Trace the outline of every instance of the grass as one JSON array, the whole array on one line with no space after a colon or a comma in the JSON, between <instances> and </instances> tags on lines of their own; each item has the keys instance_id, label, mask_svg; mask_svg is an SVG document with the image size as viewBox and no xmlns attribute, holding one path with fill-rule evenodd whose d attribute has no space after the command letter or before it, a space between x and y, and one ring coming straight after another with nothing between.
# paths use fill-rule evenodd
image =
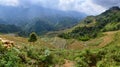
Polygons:
<instances>
[{"instance_id":1,"label":"grass","mask_svg":"<svg viewBox=\"0 0 120 67\"><path fill-rule=\"evenodd\" d=\"M94 39L91 41L87 42L87 45L90 46L96 46L101 45L99 44L103 42L103 39L101 38L98 39Z\"/></svg>"},{"instance_id":2,"label":"grass","mask_svg":"<svg viewBox=\"0 0 120 67\"><path fill-rule=\"evenodd\" d=\"M91 47L97 46L100 45L104 40L102 39L106 37L105 36L109 35L107 34L103 36L104 35L102 35L94 39L92 39L88 41L80 41L73 39L64 39L57 37L39 37L37 41L38 42L33 43L36 44L38 44L33 46L40 47L41 46L50 48L65 49L66 49L81 50L85 48L90 46ZM18 36L4 35L0 35L1 38L7 39L15 42L17 45L22 46L22 44L31 44L28 42L28 38L18 37ZM112 36L111 34L110 36Z\"/></svg>"},{"instance_id":3,"label":"grass","mask_svg":"<svg viewBox=\"0 0 120 67\"><path fill-rule=\"evenodd\" d=\"M116 22L118 23L115 22L113 22L108 24L101 30L106 31L118 30L117 29L117 28L120 24L120 23Z\"/></svg>"},{"instance_id":4,"label":"grass","mask_svg":"<svg viewBox=\"0 0 120 67\"><path fill-rule=\"evenodd\" d=\"M112 42L111 41L110 45L114 44L120 46L120 31L116 33L114 38Z\"/></svg>"},{"instance_id":5,"label":"grass","mask_svg":"<svg viewBox=\"0 0 120 67\"><path fill-rule=\"evenodd\" d=\"M28 42L27 43L27 38L25 38L13 36L12 37L8 35L1 35L0 37L8 39L14 41L19 45L21 46L20 48L14 47L10 49L7 49L0 47L0 51L2 51L2 54L0 56L0 66L9 67L9 66L16 67L27 67L25 66L33 67L37 66L44 67L51 67L49 66L55 67L56 65L61 66L65 65L65 59L67 60L71 60L69 61L74 62L75 67L93 67L91 66L100 67L109 67L111 66L116 67L120 66L120 62L119 64L120 58L119 60L120 54L120 43L119 45L120 39L120 32L118 31L117 30L117 34L115 30L115 32L107 32L107 34L101 37L99 37L90 41L87 42L88 46L96 46L102 42L103 42L102 38L106 37L109 33L111 37L112 36L116 35L115 36L112 41L113 42L109 43L103 47L101 48L96 47L94 48L87 48L87 46L83 45L84 43L84 41L68 40L64 40L60 38L56 38L56 45L60 45L62 42L66 44L68 48L62 48L62 50L60 46L60 49L56 48L56 46L51 44L54 40L54 38L46 39L48 38L38 39L39 40L35 43L31 44ZM48 41L45 41L46 40Z\"/></svg>"},{"instance_id":6,"label":"grass","mask_svg":"<svg viewBox=\"0 0 120 67\"><path fill-rule=\"evenodd\" d=\"M1 38L13 41L20 46L22 45L20 44L31 44L28 42L28 38L21 37L17 36L3 35L0 35ZM48 42L46 42L42 40L39 38L38 38L37 42L33 43L36 44L37 44L41 46L45 46L50 48L54 48L54 46L53 46Z\"/></svg>"}]
</instances>

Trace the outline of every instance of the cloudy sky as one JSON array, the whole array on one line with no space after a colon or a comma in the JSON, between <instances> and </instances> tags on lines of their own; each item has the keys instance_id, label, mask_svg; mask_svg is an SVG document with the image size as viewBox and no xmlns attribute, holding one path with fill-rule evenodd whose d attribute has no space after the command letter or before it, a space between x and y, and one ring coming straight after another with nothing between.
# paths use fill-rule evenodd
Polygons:
<instances>
[{"instance_id":1,"label":"cloudy sky","mask_svg":"<svg viewBox=\"0 0 120 67\"><path fill-rule=\"evenodd\" d=\"M38 5L48 8L57 9L67 11L74 11L83 12L90 15L95 15L99 14L109 8L113 6L120 6L120 0L0 0L0 5L7 6L15 6L13 7L23 6Z\"/></svg>"}]
</instances>

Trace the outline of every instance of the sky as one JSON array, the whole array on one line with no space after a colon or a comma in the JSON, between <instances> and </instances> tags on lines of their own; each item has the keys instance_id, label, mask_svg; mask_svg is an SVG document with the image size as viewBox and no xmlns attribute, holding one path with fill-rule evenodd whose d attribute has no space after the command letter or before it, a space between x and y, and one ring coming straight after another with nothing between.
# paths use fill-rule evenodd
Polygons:
<instances>
[{"instance_id":1,"label":"sky","mask_svg":"<svg viewBox=\"0 0 120 67\"><path fill-rule=\"evenodd\" d=\"M120 6L120 0L0 0L0 5L7 6L12 6L16 7L21 6L28 6L35 5L42 6L48 8L61 10L66 11L74 11L81 12L85 13L89 15L97 15L103 12L109 8L113 6Z\"/></svg>"}]
</instances>

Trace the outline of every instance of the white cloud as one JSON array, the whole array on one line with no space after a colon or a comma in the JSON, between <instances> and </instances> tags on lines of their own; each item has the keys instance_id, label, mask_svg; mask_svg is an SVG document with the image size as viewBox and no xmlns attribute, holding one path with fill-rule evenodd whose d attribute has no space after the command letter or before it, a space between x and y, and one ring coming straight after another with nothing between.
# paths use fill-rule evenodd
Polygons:
<instances>
[{"instance_id":1,"label":"white cloud","mask_svg":"<svg viewBox=\"0 0 120 67\"><path fill-rule=\"evenodd\" d=\"M58 8L59 0L38 0L36 1L40 1L36 3L43 5L42 6L49 8L47 7L52 8ZM35 1L36 0L34 0L34 1Z\"/></svg>"},{"instance_id":2,"label":"white cloud","mask_svg":"<svg viewBox=\"0 0 120 67\"><path fill-rule=\"evenodd\" d=\"M34 4L40 5L44 7L56 9L67 11L76 11L85 13L91 15L95 15L100 13L106 10L106 8L103 8L105 7L101 5L94 2L94 0L0 0L0 5L15 6L22 5L23 6L36 5Z\"/></svg>"},{"instance_id":3,"label":"white cloud","mask_svg":"<svg viewBox=\"0 0 120 67\"><path fill-rule=\"evenodd\" d=\"M105 8L92 2L92 0L60 0L59 4L59 8L63 10L72 10L82 12L90 15L94 15L99 14L107 9L105 9Z\"/></svg>"},{"instance_id":4,"label":"white cloud","mask_svg":"<svg viewBox=\"0 0 120 67\"><path fill-rule=\"evenodd\" d=\"M86 0L59 0L59 2L58 7L63 10L73 10L76 4L82 5L81 4Z\"/></svg>"},{"instance_id":5,"label":"white cloud","mask_svg":"<svg viewBox=\"0 0 120 67\"><path fill-rule=\"evenodd\" d=\"M106 10L107 9L103 7L92 2L92 0L86 0L85 2L80 5L78 4L76 4L75 9L76 10L81 11L79 12L84 12L84 13L92 15L92 14L97 15L95 14L100 14L102 12Z\"/></svg>"},{"instance_id":6,"label":"white cloud","mask_svg":"<svg viewBox=\"0 0 120 67\"><path fill-rule=\"evenodd\" d=\"M120 0L92 0L93 2L107 8L109 8L113 6L120 6Z\"/></svg>"},{"instance_id":7,"label":"white cloud","mask_svg":"<svg viewBox=\"0 0 120 67\"><path fill-rule=\"evenodd\" d=\"M0 5L11 6L18 6L19 4L19 0L0 0Z\"/></svg>"}]
</instances>

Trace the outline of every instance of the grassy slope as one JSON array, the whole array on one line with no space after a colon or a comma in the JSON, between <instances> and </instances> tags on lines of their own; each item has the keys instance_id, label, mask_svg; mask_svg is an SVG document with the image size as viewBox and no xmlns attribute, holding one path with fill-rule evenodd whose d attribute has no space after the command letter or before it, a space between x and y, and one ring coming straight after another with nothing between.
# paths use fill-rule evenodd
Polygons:
<instances>
[{"instance_id":1,"label":"grassy slope","mask_svg":"<svg viewBox=\"0 0 120 67\"><path fill-rule=\"evenodd\" d=\"M12 35L14 36L12 36L8 34L9 35L0 35L1 38L9 40L16 42L14 43L16 44L20 46L21 46L25 44L32 44L28 42L28 38L25 38ZM46 42L42 41L39 37L38 40L36 43L33 44L39 44L34 46L39 46L37 47L42 46L43 46L51 48L55 48L50 44L48 43L50 42ZM20 44L21 44L22 45L20 45Z\"/></svg>"},{"instance_id":2,"label":"grassy slope","mask_svg":"<svg viewBox=\"0 0 120 67\"><path fill-rule=\"evenodd\" d=\"M83 41L86 41L90 39L95 38L100 35L101 32L105 32L110 31L120 30L120 8L118 7L113 7L108 10L99 15L95 16L89 16L87 17L83 20L77 25L72 28L68 29L63 33L58 36L66 39L75 39Z\"/></svg>"},{"instance_id":3,"label":"grassy slope","mask_svg":"<svg viewBox=\"0 0 120 67\"><path fill-rule=\"evenodd\" d=\"M60 48L62 47L62 49L63 50L52 48L54 47L59 48L59 47L55 47L57 46L51 44L52 41L49 41L50 40L49 38L47 42L46 40L45 42L43 38L42 40L42 38L37 41L39 42L34 43L33 46L31 45L29 45L28 41L27 43L27 38L18 37L7 35L1 35L0 37L10 40L14 41L18 44L16 45L20 45L22 47L19 49L17 49L23 52L27 50L25 49L31 49L31 46L32 48L32 54L33 52L36 56L34 56L34 54L33 55L33 57L32 59L28 54L27 57L28 58L32 60L29 60L33 62L36 61L36 62L39 60L34 59L34 57L36 58L38 56L35 54L39 54L41 51L42 53L41 48L43 51L44 46L46 50L47 49L50 49L51 52L53 56L54 57L50 59L53 60L54 60L54 64L58 64L59 67L59 65L62 66L68 66L70 67L70 65L78 65L78 67L79 67L79 64L83 64L82 66L85 67L84 65L85 62L86 64L87 65L93 65L91 66L99 65L103 64L105 62L107 64L111 63L112 66L113 63L113 67L115 63L119 65L120 64L116 61L113 61L111 62L110 59L113 54L112 53L109 57L109 55L112 51L113 50L119 50L115 48L117 47L115 46L119 46L120 39L119 35L120 37L120 31L113 31L109 32L106 32L104 33L105 35L101 37L99 37L95 39L93 39L89 41L85 42L74 40L66 40L59 38L56 37L55 40L56 38L56 44L61 45L62 42L67 43L67 47L64 48L67 48L67 50L63 48L62 46L60 46ZM87 60L92 62L93 63L95 64L88 63L86 63L86 61L82 58L85 57L86 57ZM96 59L100 58L101 57L104 59L102 60L100 59L95 62L97 63L95 63L92 61L94 59ZM86 51L87 49L89 54L89 50L91 52L90 55L86 53ZM105 54L106 55L102 54L101 54L101 50L102 52L103 53L105 52ZM91 59L87 59L89 58L87 57L92 58L92 59L92 60L89 60ZM106 62L105 60L106 59L110 62ZM70 60L73 60L69 62L66 62ZM73 50L69 50L70 49L75 49ZM106 49L107 50L107 54L106 51ZM98 56L100 54L100 57ZM80 62L77 61L80 60ZM100 41L99 43L97 42ZM90 45L93 44L95 45ZM67 61L64 60L66 59ZM115 39L114 37L115 35ZM59 43L57 43L58 41ZM95 54L95 58L94 56ZM59 56L59 60L58 58ZM47 59L46 61L48 61ZM90 66L88 66L86 66L88 67ZM54 38L53 39L54 41ZM86 49L83 49L84 48ZM96 49L93 49L94 48ZM81 50L82 49L84 50ZM106 58L107 57L109 58ZM56 62L58 63L55 63Z\"/></svg>"},{"instance_id":4,"label":"grassy slope","mask_svg":"<svg viewBox=\"0 0 120 67\"><path fill-rule=\"evenodd\" d=\"M38 41L35 43L33 44L38 44L40 46L45 46L51 48L58 48L62 49L60 48L65 49L73 49L77 50L75 49L79 50L87 47L90 48L96 47L95 48L107 46L106 45L113 41L114 34L117 32L120 32L118 31L110 31L112 32L108 32L102 33L105 35L95 38L96 39L92 39L88 41L80 41L73 39L63 39L58 37L54 37L50 38L52 37L48 38L49 37L38 38ZM20 37L8 35L0 35L1 38L6 39L13 41L17 44L19 45L20 44L31 44L29 43L27 38Z\"/></svg>"}]
</instances>

